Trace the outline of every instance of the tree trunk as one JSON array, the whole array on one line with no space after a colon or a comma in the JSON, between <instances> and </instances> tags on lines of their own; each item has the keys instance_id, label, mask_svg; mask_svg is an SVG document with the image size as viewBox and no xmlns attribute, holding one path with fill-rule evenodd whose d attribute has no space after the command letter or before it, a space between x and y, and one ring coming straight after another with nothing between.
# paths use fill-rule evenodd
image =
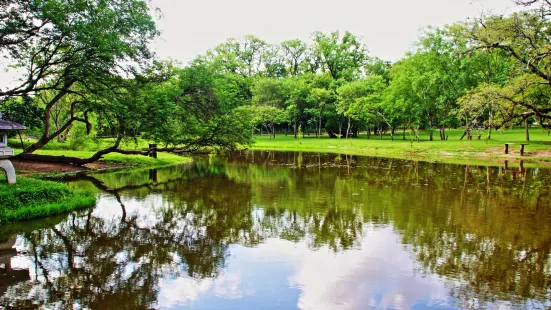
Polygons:
<instances>
[{"instance_id":1,"label":"tree trunk","mask_svg":"<svg viewBox=\"0 0 551 310\"><path fill-rule=\"evenodd\" d=\"M319 119L319 124L318 137L322 136L321 135L322 121L322 115L320 110Z\"/></svg>"},{"instance_id":2,"label":"tree trunk","mask_svg":"<svg viewBox=\"0 0 551 310\"><path fill-rule=\"evenodd\" d=\"M346 139L350 138L349 137L349 135L351 124L351 119L352 118L348 117L348 123L346 133Z\"/></svg>"},{"instance_id":3,"label":"tree trunk","mask_svg":"<svg viewBox=\"0 0 551 310\"><path fill-rule=\"evenodd\" d=\"M20 132L19 130L17 131L20 141L22 150L24 150L24 143Z\"/></svg>"},{"instance_id":4,"label":"tree trunk","mask_svg":"<svg viewBox=\"0 0 551 310\"><path fill-rule=\"evenodd\" d=\"M490 102L489 120L488 121L488 130L487 139L489 140L491 139L492 127L492 120L493 116L492 111L492 103Z\"/></svg>"},{"instance_id":5,"label":"tree trunk","mask_svg":"<svg viewBox=\"0 0 551 310\"><path fill-rule=\"evenodd\" d=\"M151 157L157 159L157 144L149 144L149 157Z\"/></svg>"},{"instance_id":6,"label":"tree trunk","mask_svg":"<svg viewBox=\"0 0 551 310\"><path fill-rule=\"evenodd\" d=\"M403 140L406 140L406 128L404 125L403 130Z\"/></svg>"},{"instance_id":7,"label":"tree trunk","mask_svg":"<svg viewBox=\"0 0 551 310\"><path fill-rule=\"evenodd\" d=\"M465 122L465 133L467 136L467 140L469 140L469 135L470 137L469 130L468 115L464 116L466 117Z\"/></svg>"},{"instance_id":8,"label":"tree trunk","mask_svg":"<svg viewBox=\"0 0 551 310\"><path fill-rule=\"evenodd\" d=\"M413 127L409 128L411 129L417 142L419 142L419 138L417 133L415 129Z\"/></svg>"},{"instance_id":9,"label":"tree trunk","mask_svg":"<svg viewBox=\"0 0 551 310\"><path fill-rule=\"evenodd\" d=\"M529 129L528 118L525 118L525 135L526 141L530 141L529 133Z\"/></svg>"}]
</instances>

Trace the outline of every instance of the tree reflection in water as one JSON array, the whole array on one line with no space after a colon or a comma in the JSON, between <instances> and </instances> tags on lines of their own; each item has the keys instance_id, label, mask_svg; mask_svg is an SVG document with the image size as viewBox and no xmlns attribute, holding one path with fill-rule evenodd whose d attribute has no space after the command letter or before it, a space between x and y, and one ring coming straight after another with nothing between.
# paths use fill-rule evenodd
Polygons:
<instances>
[{"instance_id":1,"label":"tree reflection in water","mask_svg":"<svg viewBox=\"0 0 551 310\"><path fill-rule=\"evenodd\" d=\"M404 245L415 257L423 273L434 273L456 281L450 292L457 300L457 306L469 306L474 299L479 302L507 300L517 304L546 299L550 283L549 256L551 245L551 172L545 169L494 168L423 163L342 155L260 152L249 152L198 161L195 165L151 171L110 173L83 177L68 181L73 187L98 189L101 196L97 209L74 213L57 223L23 231L18 238L19 255L27 259L32 281L12 284L2 298L0 305L24 308L38 304L72 308L75 303L83 307L127 309L148 308L157 303L160 279L188 276L196 279L217 278L224 269L232 244L253 247L272 237L307 244L312 251L326 246L336 253L360 248L367 223L372 227L390 227L400 235Z\"/></svg>"}]
</instances>

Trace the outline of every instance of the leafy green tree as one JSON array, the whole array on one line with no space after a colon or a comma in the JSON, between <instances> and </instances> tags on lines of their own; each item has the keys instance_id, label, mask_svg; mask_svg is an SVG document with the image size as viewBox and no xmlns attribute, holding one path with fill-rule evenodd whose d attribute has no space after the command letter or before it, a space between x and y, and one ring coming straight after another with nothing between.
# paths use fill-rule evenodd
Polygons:
<instances>
[{"instance_id":1,"label":"leafy green tree","mask_svg":"<svg viewBox=\"0 0 551 310\"><path fill-rule=\"evenodd\" d=\"M359 76L361 68L367 59L367 49L358 37L349 32L341 34L337 31L329 34L325 34L320 32L315 32L313 35L314 44L313 49L314 53L318 56L321 61L322 66L322 70L328 72L335 79L339 79L352 80Z\"/></svg>"},{"instance_id":2,"label":"leafy green tree","mask_svg":"<svg viewBox=\"0 0 551 310\"><path fill-rule=\"evenodd\" d=\"M41 117L43 113L39 106L34 103L32 98L28 96L21 96L23 97L12 98L1 103L1 111L3 115L2 119L6 119L22 124L26 126L28 131L33 132L39 132L42 126L42 121Z\"/></svg>"},{"instance_id":3,"label":"leafy green tree","mask_svg":"<svg viewBox=\"0 0 551 310\"><path fill-rule=\"evenodd\" d=\"M269 129L271 138L276 136L276 126L284 122L288 121L285 110L287 98L288 98L286 86L284 80L263 78L256 81L252 91L253 93L253 97L252 101L254 105L252 112L255 120L254 125L266 126Z\"/></svg>"},{"instance_id":4,"label":"leafy green tree","mask_svg":"<svg viewBox=\"0 0 551 310\"><path fill-rule=\"evenodd\" d=\"M317 114L318 122L318 133L317 131L318 138L322 133L322 117L324 109L331 108L330 104L334 101L334 94L330 90L323 88L312 88L310 92L310 100L317 106L313 111Z\"/></svg>"},{"instance_id":5,"label":"leafy green tree","mask_svg":"<svg viewBox=\"0 0 551 310\"><path fill-rule=\"evenodd\" d=\"M469 116L474 119L479 115L485 113L488 101L492 103L493 120L498 127L520 124L524 124L525 128L525 139L529 142L529 122L533 116L542 124L546 126L547 118L539 116L535 111L545 110L551 95L551 90L544 80L532 74L525 74L511 80L506 84L502 86L494 84L482 84L478 87L460 99L461 111L463 114Z\"/></svg>"},{"instance_id":6,"label":"leafy green tree","mask_svg":"<svg viewBox=\"0 0 551 310\"><path fill-rule=\"evenodd\" d=\"M297 40L289 40L281 42L281 47L284 54L287 71L290 75L295 76L300 74L306 60L308 56L308 47L306 43L300 40L296 39Z\"/></svg>"},{"instance_id":7,"label":"leafy green tree","mask_svg":"<svg viewBox=\"0 0 551 310\"><path fill-rule=\"evenodd\" d=\"M382 123L386 121L381 107L383 91L387 87L383 77L375 75L371 75L364 79L359 80L347 83L337 89L338 98L336 108L338 113L346 117L348 121L345 137L350 137L351 131L352 121L362 121L367 124L367 128L373 122ZM382 132L382 126L379 126L379 132Z\"/></svg>"},{"instance_id":8,"label":"leafy green tree","mask_svg":"<svg viewBox=\"0 0 551 310\"><path fill-rule=\"evenodd\" d=\"M208 64L197 63L185 68L176 70L177 76L158 86L154 86L155 91L146 90L139 107L143 110L139 115L143 115L144 119L141 129L145 132L146 136L172 147L165 149L170 151L185 152L193 151L207 147L234 150L240 145L246 145L251 142L248 127L248 117L236 108L243 104L246 100L240 90L240 81L235 79L233 75L218 73L214 67Z\"/></svg>"},{"instance_id":9,"label":"leafy green tree","mask_svg":"<svg viewBox=\"0 0 551 310\"><path fill-rule=\"evenodd\" d=\"M299 76L286 79L284 83L287 94L286 108L289 121L293 125L295 139L297 138L299 127L304 129L308 119L307 110L310 106L310 88L305 77L303 76Z\"/></svg>"},{"instance_id":10,"label":"leafy green tree","mask_svg":"<svg viewBox=\"0 0 551 310\"><path fill-rule=\"evenodd\" d=\"M0 49L8 54L14 65L24 72L21 83L9 89L0 89L0 98L25 95L37 96L46 91L53 93L50 99L44 103L43 132L39 140L23 151L30 154L63 133L74 121L87 122L86 115L93 107L93 103L100 94L116 91L119 80L110 76L133 73L133 64L139 64L151 58L152 54L147 45L158 33L147 2L142 0L109 0L79 1L55 0L53 1L17 1L9 5L3 4L0 8L0 20L5 21L0 28L1 35ZM51 125L52 109L67 95L72 95L68 120L56 130L52 130Z\"/></svg>"},{"instance_id":11,"label":"leafy green tree","mask_svg":"<svg viewBox=\"0 0 551 310\"><path fill-rule=\"evenodd\" d=\"M286 61L280 46L276 45L268 45L265 49L262 56L262 61L264 68L261 74L266 77L273 78L282 78L288 75L287 74Z\"/></svg>"},{"instance_id":12,"label":"leafy green tree","mask_svg":"<svg viewBox=\"0 0 551 310\"><path fill-rule=\"evenodd\" d=\"M385 91L388 85L384 77L377 75L370 75L364 79L357 81L362 83L361 90L362 96L356 99L349 107L349 113L354 119L365 122L369 132L371 123L372 124L376 125L381 139L385 126L391 130L391 138L394 139L394 133L399 119L394 110L390 109L386 106L387 101L384 101Z\"/></svg>"},{"instance_id":13,"label":"leafy green tree","mask_svg":"<svg viewBox=\"0 0 551 310\"><path fill-rule=\"evenodd\" d=\"M209 52L207 56L224 70L231 73L239 74L248 78L260 73L262 69L263 59L267 46L266 42L252 35L248 35L240 39L231 38L219 45Z\"/></svg>"},{"instance_id":14,"label":"leafy green tree","mask_svg":"<svg viewBox=\"0 0 551 310\"><path fill-rule=\"evenodd\" d=\"M550 24L550 11L551 5L545 1L518 1L519 4L529 5L537 3L542 5L538 8L514 13L507 17L499 16L490 16L479 19L467 25L466 35L470 40L474 49L482 49L499 50L509 55L516 60L516 64L519 72L528 71L536 77L527 78L533 82L527 83L535 89L541 90L538 84L551 86L551 69L550 65L551 45L550 35L548 31ZM503 96L515 101L514 105L520 105L539 118L542 125L546 126L551 116L551 107L547 91L542 91L539 95L539 104L535 104L530 100L515 100L527 90L525 86L520 87L511 86ZM509 90L517 88L519 94L511 94ZM511 85L519 85L513 79Z\"/></svg>"}]
</instances>

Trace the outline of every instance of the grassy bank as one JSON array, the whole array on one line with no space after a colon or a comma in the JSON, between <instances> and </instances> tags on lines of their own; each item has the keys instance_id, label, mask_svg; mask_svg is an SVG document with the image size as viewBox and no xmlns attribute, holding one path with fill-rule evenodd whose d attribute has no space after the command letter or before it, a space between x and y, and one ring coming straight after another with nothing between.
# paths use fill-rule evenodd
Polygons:
<instances>
[{"instance_id":1,"label":"grassy bank","mask_svg":"<svg viewBox=\"0 0 551 310\"><path fill-rule=\"evenodd\" d=\"M106 155L96 163L87 165L81 170L88 169L94 170L105 169L117 169L141 167L153 168L179 164L183 164L191 162L191 158L169 153L158 152L158 159L140 155L127 155L115 153L111 153ZM113 139L95 139L79 145L76 150L74 145L68 142L61 143L56 141L52 141L39 150L34 154L83 158L88 158L94 155L95 152L113 145ZM48 167L43 171L33 166L19 165L18 170L25 173L25 175L40 176L46 175L50 176L54 176L62 172L67 173L61 166L57 172L56 167ZM143 150L147 148L147 142L138 138L137 143L131 142L125 142L120 147L126 150ZM10 146L14 148L17 154L23 151L19 140L11 139L9 142ZM34 142L34 140L25 139L24 146L28 146ZM80 170L74 167L68 170L74 172Z\"/></svg>"},{"instance_id":2,"label":"grassy bank","mask_svg":"<svg viewBox=\"0 0 551 310\"><path fill-rule=\"evenodd\" d=\"M185 163L191 162L190 158L169 153L159 152L157 159L140 155L127 155L115 153L107 154L99 162L135 167L143 167L162 166ZM63 156L83 158L89 158L96 152L85 150L81 151L63 150L40 150L35 152L37 154L57 156Z\"/></svg>"},{"instance_id":3,"label":"grassy bank","mask_svg":"<svg viewBox=\"0 0 551 310\"><path fill-rule=\"evenodd\" d=\"M57 182L40 180L29 178L18 178L17 184L9 186L5 180L0 179L0 223L26 220L51 216L82 208L90 207L94 205L96 201L94 194L82 191L73 191L67 186Z\"/></svg>"},{"instance_id":4,"label":"grassy bank","mask_svg":"<svg viewBox=\"0 0 551 310\"><path fill-rule=\"evenodd\" d=\"M406 137L404 141L401 132L397 132L393 142L389 134L382 137L372 135L369 140L364 131L358 138L348 139L332 139L326 136L318 138L314 135L296 139L292 136L277 135L275 139L270 140L268 136L256 136L256 143L250 148L257 150L300 151L334 153L397 158L451 163L474 164L501 164L506 160L522 160L538 165L551 165L551 138L546 130L539 128L531 128L530 133L530 142L525 142L524 129L516 128L492 133L491 139L486 139L486 131L476 132L472 141L460 140L463 130L449 130L445 133L449 136L447 141L441 141L437 130L434 134L434 141L429 141L429 133L423 130L419 134L419 142L416 141L410 132L406 132ZM509 155L504 155L504 143L529 143L525 149L525 156L520 157L518 145L511 146ZM477 139L477 134L481 134L481 140Z\"/></svg>"}]
</instances>

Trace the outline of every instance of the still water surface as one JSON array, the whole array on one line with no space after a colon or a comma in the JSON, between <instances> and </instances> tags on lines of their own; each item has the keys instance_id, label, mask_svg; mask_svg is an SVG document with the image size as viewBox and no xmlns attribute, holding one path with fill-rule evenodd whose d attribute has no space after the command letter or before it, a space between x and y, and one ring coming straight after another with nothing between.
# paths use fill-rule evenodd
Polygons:
<instances>
[{"instance_id":1,"label":"still water surface","mask_svg":"<svg viewBox=\"0 0 551 310\"><path fill-rule=\"evenodd\" d=\"M96 208L44 220L0 227L0 308L103 309L358 309L542 308L551 307L551 172L546 169L500 168L436 164L330 154L249 152L234 154L226 158L203 158L190 165L132 172L120 172L83 176L67 181L73 188L97 190L99 197Z\"/></svg>"}]
</instances>

